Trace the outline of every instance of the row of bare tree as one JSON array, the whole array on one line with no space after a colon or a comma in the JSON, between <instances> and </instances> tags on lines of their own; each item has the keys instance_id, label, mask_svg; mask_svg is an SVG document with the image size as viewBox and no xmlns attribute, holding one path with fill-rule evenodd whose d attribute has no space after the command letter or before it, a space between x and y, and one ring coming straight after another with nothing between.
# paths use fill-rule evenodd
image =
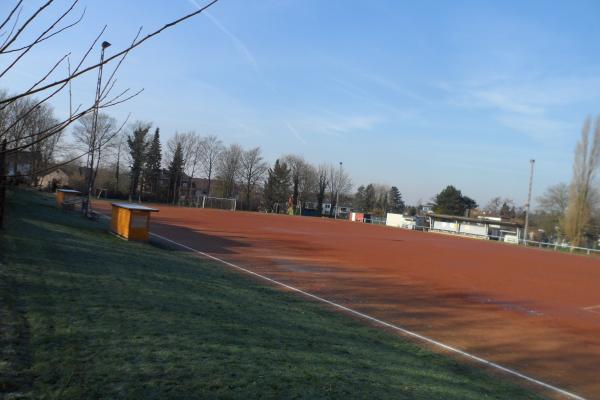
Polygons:
<instances>
[{"instance_id":1,"label":"row of bare tree","mask_svg":"<svg viewBox=\"0 0 600 400\"><path fill-rule=\"evenodd\" d=\"M551 232L556 239L568 242L575 246L594 246L600 237L600 194L598 190L597 174L600 166L600 116L593 125L591 118L587 118L582 129L581 137L575 148L573 164L573 174L570 184L560 183L547 188L543 195L538 198L538 208L533 216L536 224L547 232Z\"/></svg>"},{"instance_id":2,"label":"row of bare tree","mask_svg":"<svg viewBox=\"0 0 600 400\"><path fill-rule=\"evenodd\" d=\"M93 115L92 132L88 148L65 163L85 157L89 173L86 178L88 188L93 187L95 177L94 168L97 164L96 156L96 119L100 111L119 105L138 95L141 91L133 92L129 88L114 93L117 72L130 52L165 31L201 13L219 0L211 0L203 6L144 35L141 26L131 42L104 58L104 52L111 44L102 39L107 27L103 26L84 52L71 63L73 55L67 47L45 66L43 62L36 63L41 67L37 75L24 89L14 93L1 93L0 98L0 227L2 227L5 207L5 188L9 172L6 168L7 158L12 157L13 165L18 168L18 159L24 150L40 155L30 171L10 174L16 178L25 175L34 180L43 172L55 145L66 128L83 117ZM15 0L0 19L0 87L8 87L7 80L12 72L17 71L25 58L33 55L40 44L46 41L59 38L62 33L78 26L84 19L85 9L77 14L79 0L71 0L67 3L50 0L45 1L31 11L24 11L24 0ZM95 98L87 104L80 104L73 107L71 82L94 72L99 72ZM53 118L48 102L65 92L69 99L68 113L63 113L67 117ZM95 48L101 51L99 61L88 61ZM112 68L105 71L106 80L102 80L104 66ZM49 59L46 54L42 60Z\"/></svg>"}]
</instances>

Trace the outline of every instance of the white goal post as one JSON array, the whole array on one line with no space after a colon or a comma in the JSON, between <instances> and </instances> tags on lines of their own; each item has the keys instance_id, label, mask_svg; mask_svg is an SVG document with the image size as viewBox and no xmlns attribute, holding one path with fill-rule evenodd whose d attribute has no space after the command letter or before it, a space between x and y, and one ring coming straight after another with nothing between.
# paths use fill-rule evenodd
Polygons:
<instances>
[{"instance_id":1,"label":"white goal post","mask_svg":"<svg viewBox=\"0 0 600 400\"><path fill-rule=\"evenodd\" d=\"M184 200L180 202L180 205L184 206L200 208L204 208L219 209L235 211L236 209L237 202L235 198L228 198L212 197L204 195L198 195L195 200Z\"/></svg>"}]
</instances>

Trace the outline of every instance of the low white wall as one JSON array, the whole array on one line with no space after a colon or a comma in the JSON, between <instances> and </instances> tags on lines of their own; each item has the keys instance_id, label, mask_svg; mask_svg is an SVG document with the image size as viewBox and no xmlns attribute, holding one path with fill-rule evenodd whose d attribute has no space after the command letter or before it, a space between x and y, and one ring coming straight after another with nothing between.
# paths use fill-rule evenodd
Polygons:
<instances>
[{"instance_id":1,"label":"low white wall","mask_svg":"<svg viewBox=\"0 0 600 400\"><path fill-rule=\"evenodd\" d=\"M410 218L410 219L404 217L404 215L400 214L391 213L387 213L386 218L386 225L389 226L408 229L415 229L415 223L414 219Z\"/></svg>"},{"instance_id":2,"label":"low white wall","mask_svg":"<svg viewBox=\"0 0 600 400\"><path fill-rule=\"evenodd\" d=\"M482 236L486 236L488 235L487 228L486 226L482 226L471 224L465 223L461 223L460 228L460 233L472 235Z\"/></svg>"},{"instance_id":3,"label":"low white wall","mask_svg":"<svg viewBox=\"0 0 600 400\"><path fill-rule=\"evenodd\" d=\"M458 228L457 224L453 222L439 221L434 221L433 228L435 230L447 231L452 232L458 233Z\"/></svg>"}]
</instances>

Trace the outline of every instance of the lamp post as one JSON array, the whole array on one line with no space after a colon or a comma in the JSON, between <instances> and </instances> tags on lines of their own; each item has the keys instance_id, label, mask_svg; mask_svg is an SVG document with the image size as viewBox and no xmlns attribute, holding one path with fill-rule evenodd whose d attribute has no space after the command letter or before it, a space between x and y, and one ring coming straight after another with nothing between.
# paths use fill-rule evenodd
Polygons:
<instances>
[{"instance_id":1,"label":"lamp post","mask_svg":"<svg viewBox=\"0 0 600 400\"><path fill-rule=\"evenodd\" d=\"M340 166L336 193L335 214L335 219L337 219L339 210L339 194L342 177L342 162L339 162L339 166Z\"/></svg>"},{"instance_id":2,"label":"lamp post","mask_svg":"<svg viewBox=\"0 0 600 400\"><path fill-rule=\"evenodd\" d=\"M526 206L525 222L524 229L524 239L523 243L527 246L527 240L529 220L530 208L531 204L532 188L534 172L535 159L531 159L530 162L530 174L528 194L528 198Z\"/></svg>"},{"instance_id":3,"label":"lamp post","mask_svg":"<svg viewBox=\"0 0 600 400\"><path fill-rule=\"evenodd\" d=\"M99 106L102 84L102 79L104 55L105 49L111 46L111 43L104 41L101 44L101 51L97 82L96 92L92 118L93 118L91 135L89 143L88 164L88 173L86 198L84 201L85 205L82 206L82 210L85 215L90 215L91 209L91 194L93 190L94 176L95 176L94 169L94 162L96 147L97 129Z\"/></svg>"}]
</instances>

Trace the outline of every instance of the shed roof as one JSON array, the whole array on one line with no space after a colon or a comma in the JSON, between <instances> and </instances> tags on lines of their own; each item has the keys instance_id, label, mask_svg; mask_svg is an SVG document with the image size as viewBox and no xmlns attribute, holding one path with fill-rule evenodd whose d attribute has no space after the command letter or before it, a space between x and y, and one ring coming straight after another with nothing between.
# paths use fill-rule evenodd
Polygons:
<instances>
[{"instance_id":1,"label":"shed roof","mask_svg":"<svg viewBox=\"0 0 600 400\"><path fill-rule=\"evenodd\" d=\"M157 212L160 210L153 208L147 207L139 204L131 203L112 203L112 206L138 211L144 211Z\"/></svg>"},{"instance_id":2,"label":"shed roof","mask_svg":"<svg viewBox=\"0 0 600 400\"><path fill-rule=\"evenodd\" d=\"M69 189L57 189L58 192L68 193L75 194L81 194L81 192L77 190Z\"/></svg>"}]
</instances>

